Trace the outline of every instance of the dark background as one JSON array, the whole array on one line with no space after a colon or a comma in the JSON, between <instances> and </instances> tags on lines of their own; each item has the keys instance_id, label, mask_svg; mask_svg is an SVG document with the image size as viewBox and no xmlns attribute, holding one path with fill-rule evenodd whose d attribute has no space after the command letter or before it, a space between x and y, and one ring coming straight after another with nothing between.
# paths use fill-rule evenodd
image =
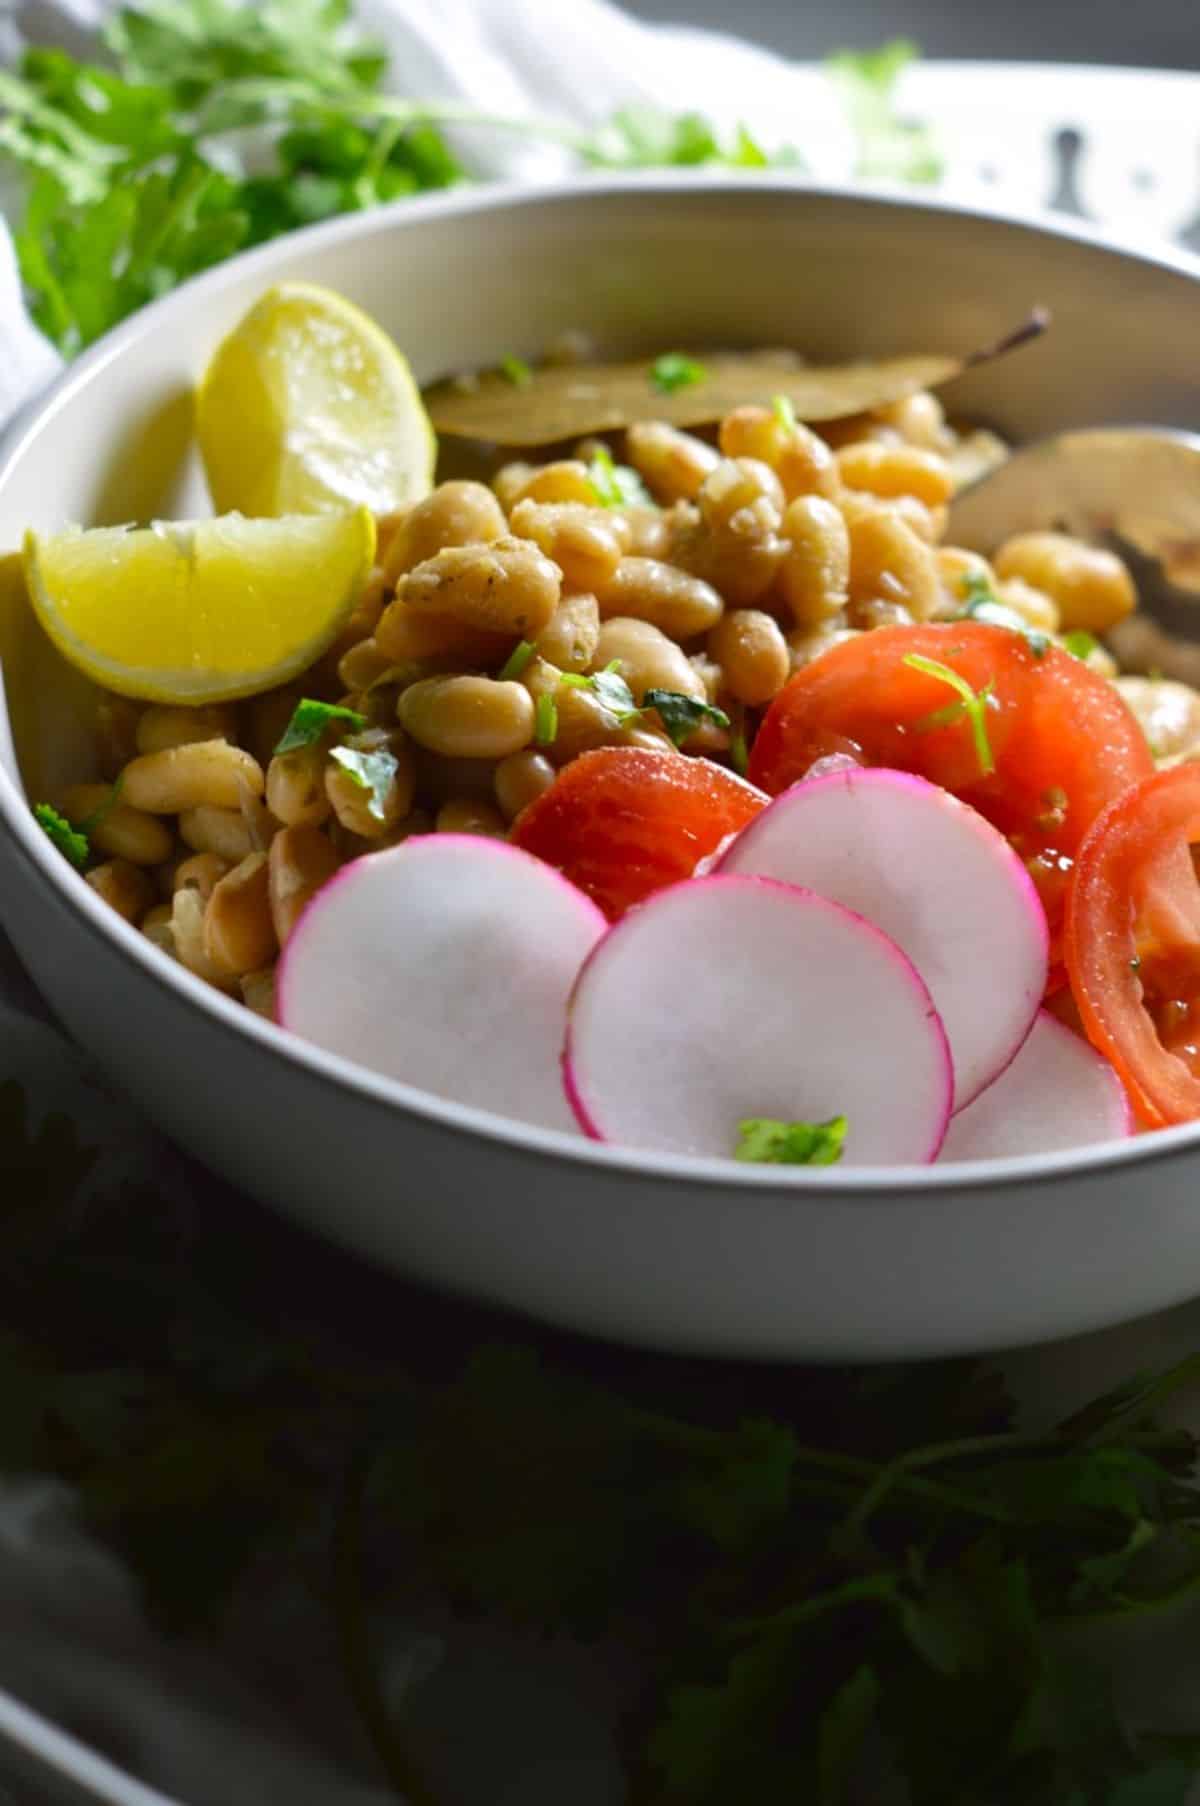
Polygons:
<instances>
[{"instance_id":1,"label":"dark background","mask_svg":"<svg viewBox=\"0 0 1200 1806\"><path fill-rule=\"evenodd\" d=\"M900 35L914 38L928 56L956 58L1044 59L1200 70L1200 0L1041 0L999 0L995 5L983 0L742 0L732 9L725 0L624 0L629 9L642 17L726 29L794 58L814 58L844 46L867 47Z\"/></svg>"}]
</instances>

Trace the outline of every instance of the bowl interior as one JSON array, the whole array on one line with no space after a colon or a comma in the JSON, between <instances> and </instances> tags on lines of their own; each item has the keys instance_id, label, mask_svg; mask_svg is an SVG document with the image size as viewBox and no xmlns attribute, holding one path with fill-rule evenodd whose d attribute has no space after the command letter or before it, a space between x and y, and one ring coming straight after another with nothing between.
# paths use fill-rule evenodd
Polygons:
<instances>
[{"instance_id":1,"label":"bowl interior","mask_svg":"<svg viewBox=\"0 0 1200 1806\"><path fill-rule=\"evenodd\" d=\"M779 180L732 186L656 179L543 192L478 191L411 204L299 234L214 272L131 321L76 365L0 464L0 553L19 546L24 531L206 513L211 510L191 435L192 389L218 339L272 281L301 277L337 287L375 316L407 352L421 381L513 353L530 357L565 327L582 326L612 353L715 343L792 346L819 360L918 350L970 351L1005 333L1037 302L1051 308L1055 325L1042 341L999 363L969 372L946 392L951 407L1021 439L1068 424L1139 418L1194 425L1200 418L1200 377L1187 353L1198 306L1196 277L1187 267L1121 253L1070 234L906 201L810 192ZM30 617L13 562L0 559L0 760L33 796L91 768L88 687L53 652Z\"/></svg>"}]
</instances>

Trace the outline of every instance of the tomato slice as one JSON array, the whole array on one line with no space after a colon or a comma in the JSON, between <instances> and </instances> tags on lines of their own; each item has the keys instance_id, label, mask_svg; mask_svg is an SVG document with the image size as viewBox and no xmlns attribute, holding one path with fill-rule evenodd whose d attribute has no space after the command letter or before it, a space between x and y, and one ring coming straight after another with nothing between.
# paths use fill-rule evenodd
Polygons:
<instances>
[{"instance_id":1,"label":"tomato slice","mask_svg":"<svg viewBox=\"0 0 1200 1806\"><path fill-rule=\"evenodd\" d=\"M769 706L750 759L749 779L773 795L803 777L816 759L837 752L920 774L968 801L1007 835L1032 872L1053 931L1061 922L1074 857L1097 813L1132 784L1153 772L1153 759L1140 727L1110 682L1054 645L1037 649L1019 633L974 621L881 628L832 648L798 673ZM956 695L944 680L904 662L914 655L940 664L964 679L976 696L987 694L983 717L994 770L985 773L969 716L945 720Z\"/></svg>"},{"instance_id":2,"label":"tomato slice","mask_svg":"<svg viewBox=\"0 0 1200 1806\"><path fill-rule=\"evenodd\" d=\"M511 833L512 843L553 865L595 901L611 921L655 891L690 876L697 862L754 817L769 799L742 779L706 760L675 753L616 747L581 754L564 768L552 786L521 813Z\"/></svg>"},{"instance_id":3,"label":"tomato slice","mask_svg":"<svg viewBox=\"0 0 1200 1806\"><path fill-rule=\"evenodd\" d=\"M1200 765L1186 764L1153 775L1117 799L1098 817L1079 852L1066 923L1066 959L1072 990L1087 1036L1112 1062L1128 1088L1141 1119L1153 1128L1200 1118L1200 888L1189 850L1200 841Z\"/></svg>"}]
</instances>

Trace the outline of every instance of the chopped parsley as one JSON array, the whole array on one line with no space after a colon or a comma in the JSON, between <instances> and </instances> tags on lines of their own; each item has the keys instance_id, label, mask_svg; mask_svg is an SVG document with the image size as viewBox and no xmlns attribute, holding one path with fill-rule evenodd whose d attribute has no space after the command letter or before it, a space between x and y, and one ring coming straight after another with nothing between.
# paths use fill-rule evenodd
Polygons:
<instances>
[{"instance_id":1,"label":"chopped parsley","mask_svg":"<svg viewBox=\"0 0 1200 1806\"><path fill-rule=\"evenodd\" d=\"M298 702L284 733L274 750L277 755L317 744L329 728L336 723L341 725L342 731L361 732L367 725L365 717L353 710L305 697Z\"/></svg>"},{"instance_id":2,"label":"chopped parsley","mask_svg":"<svg viewBox=\"0 0 1200 1806\"><path fill-rule=\"evenodd\" d=\"M107 795L84 819L75 824L76 831L90 838L108 817L119 801L124 781L124 775L120 774Z\"/></svg>"},{"instance_id":3,"label":"chopped parsley","mask_svg":"<svg viewBox=\"0 0 1200 1806\"><path fill-rule=\"evenodd\" d=\"M535 728L534 737L536 745L543 746L552 744L556 740L558 729L558 708L553 696L546 693L537 698L535 713Z\"/></svg>"},{"instance_id":4,"label":"chopped parsley","mask_svg":"<svg viewBox=\"0 0 1200 1806\"><path fill-rule=\"evenodd\" d=\"M385 822L387 818L386 807L399 762L387 749L368 750L342 745L331 749L330 757L346 771L355 784L369 793L368 812L376 821Z\"/></svg>"},{"instance_id":5,"label":"chopped parsley","mask_svg":"<svg viewBox=\"0 0 1200 1806\"><path fill-rule=\"evenodd\" d=\"M662 689L648 689L644 694L643 707L657 712L664 728L676 747L680 747L703 721L708 720L720 728L729 728L731 724L729 715L714 705L686 694Z\"/></svg>"},{"instance_id":6,"label":"chopped parsley","mask_svg":"<svg viewBox=\"0 0 1200 1806\"><path fill-rule=\"evenodd\" d=\"M739 1142L734 1158L749 1163L824 1166L836 1164L842 1157L848 1124L846 1116L838 1116L823 1122L788 1122L772 1119L744 1119L739 1124Z\"/></svg>"},{"instance_id":7,"label":"chopped parsley","mask_svg":"<svg viewBox=\"0 0 1200 1806\"><path fill-rule=\"evenodd\" d=\"M34 817L55 846L76 869L82 870L90 856L90 846L86 833L75 827L58 811L46 803L38 803L33 808Z\"/></svg>"},{"instance_id":8,"label":"chopped parsley","mask_svg":"<svg viewBox=\"0 0 1200 1806\"><path fill-rule=\"evenodd\" d=\"M507 354L501 359L498 367L501 375L514 387L525 388L532 382L532 370L528 362L512 354Z\"/></svg>"},{"instance_id":9,"label":"chopped parsley","mask_svg":"<svg viewBox=\"0 0 1200 1806\"><path fill-rule=\"evenodd\" d=\"M729 750L730 763L736 774L745 777L748 771L749 753L744 727L739 726L732 732Z\"/></svg>"},{"instance_id":10,"label":"chopped parsley","mask_svg":"<svg viewBox=\"0 0 1200 1806\"><path fill-rule=\"evenodd\" d=\"M777 422L785 431L793 432L799 427L794 405L790 397L785 394L779 393L774 396L772 402L772 411Z\"/></svg>"},{"instance_id":11,"label":"chopped parsley","mask_svg":"<svg viewBox=\"0 0 1200 1806\"><path fill-rule=\"evenodd\" d=\"M1099 647L1099 642L1095 636L1086 630L1079 629L1068 632L1062 636L1061 644L1068 653L1082 661L1086 661Z\"/></svg>"},{"instance_id":12,"label":"chopped parsley","mask_svg":"<svg viewBox=\"0 0 1200 1806\"><path fill-rule=\"evenodd\" d=\"M534 643L522 639L515 647L498 673L497 681L510 681L516 679L525 669L535 654Z\"/></svg>"},{"instance_id":13,"label":"chopped parsley","mask_svg":"<svg viewBox=\"0 0 1200 1806\"><path fill-rule=\"evenodd\" d=\"M624 677L620 674L619 661L614 660L600 672L585 676L577 673L564 673L559 682L564 687L586 689L592 692L621 726L639 715L641 711Z\"/></svg>"},{"instance_id":14,"label":"chopped parsley","mask_svg":"<svg viewBox=\"0 0 1200 1806\"><path fill-rule=\"evenodd\" d=\"M617 507L633 505L654 506L653 499L637 472L630 466L615 463L607 447L599 445L588 465L588 477L598 502L605 507Z\"/></svg>"},{"instance_id":15,"label":"chopped parsley","mask_svg":"<svg viewBox=\"0 0 1200 1806\"><path fill-rule=\"evenodd\" d=\"M1035 658L1042 658L1052 642L1047 634L1030 626L1018 612L999 601L986 575L976 571L969 571L963 575L960 586L966 599L960 618L974 620L1011 631L1024 639Z\"/></svg>"},{"instance_id":16,"label":"chopped parsley","mask_svg":"<svg viewBox=\"0 0 1200 1806\"><path fill-rule=\"evenodd\" d=\"M985 777L995 771L995 762L986 728L986 709L994 688L994 680L990 679L978 695L962 676L943 663L912 652L903 658L902 664L938 680L954 691L959 700L924 717L914 724L914 732L924 732L952 725L965 716L969 721L981 772Z\"/></svg>"},{"instance_id":17,"label":"chopped parsley","mask_svg":"<svg viewBox=\"0 0 1200 1806\"><path fill-rule=\"evenodd\" d=\"M705 366L681 352L668 352L661 355L654 360L650 370L650 379L653 387L663 394L673 394L681 390L698 385L706 379L708 373Z\"/></svg>"}]
</instances>

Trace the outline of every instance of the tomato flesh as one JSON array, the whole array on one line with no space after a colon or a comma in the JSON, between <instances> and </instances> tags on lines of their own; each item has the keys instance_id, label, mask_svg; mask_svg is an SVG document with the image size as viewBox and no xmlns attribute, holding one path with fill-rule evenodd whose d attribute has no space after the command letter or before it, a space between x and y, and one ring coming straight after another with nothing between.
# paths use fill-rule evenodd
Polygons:
<instances>
[{"instance_id":1,"label":"tomato flesh","mask_svg":"<svg viewBox=\"0 0 1200 1806\"><path fill-rule=\"evenodd\" d=\"M1067 914L1065 948L1071 987L1087 1036L1112 1062L1131 1093L1138 1115L1147 1126L1159 1127L1200 1118L1200 890L1190 849L1200 844L1200 766L1188 764L1154 774L1113 802L1096 820L1080 851Z\"/></svg>"},{"instance_id":2,"label":"tomato flesh","mask_svg":"<svg viewBox=\"0 0 1200 1806\"><path fill-rule=\"evenodd\" d=\"M1111 800L1155 769L1144 734L1111 683L1057 646L1035 649L1023 636L1001 627L968 621L882 628L834 647L803 669L770 704L753 747L749 779L773 795L802 778L817 758L846 751L866 764L892 766L926 777L970 803L1005 834L1029 866L1054 932L1061 923L1075 855L1095 817ZM985 774L967 716L936 725L956 698L945 681L904 663L913 654L934 661L963 677L977 696L988 690L984 719L995 770Z\"/></svg>"},{"instance_id":3,"label":"tomato flesh","mask_svg":"<svg viewBox=\"0 0 1200 1806\"><path fill-rule=\"evenodd\" d=\"M704 759L645 749L616 747L581 754L563 769L552 786L523 811L512 829L511 842L559 869L613 920L657 890L691 876L697 862L754 817L769 799L742 779Z\"/></svg>"}]
</instances>

